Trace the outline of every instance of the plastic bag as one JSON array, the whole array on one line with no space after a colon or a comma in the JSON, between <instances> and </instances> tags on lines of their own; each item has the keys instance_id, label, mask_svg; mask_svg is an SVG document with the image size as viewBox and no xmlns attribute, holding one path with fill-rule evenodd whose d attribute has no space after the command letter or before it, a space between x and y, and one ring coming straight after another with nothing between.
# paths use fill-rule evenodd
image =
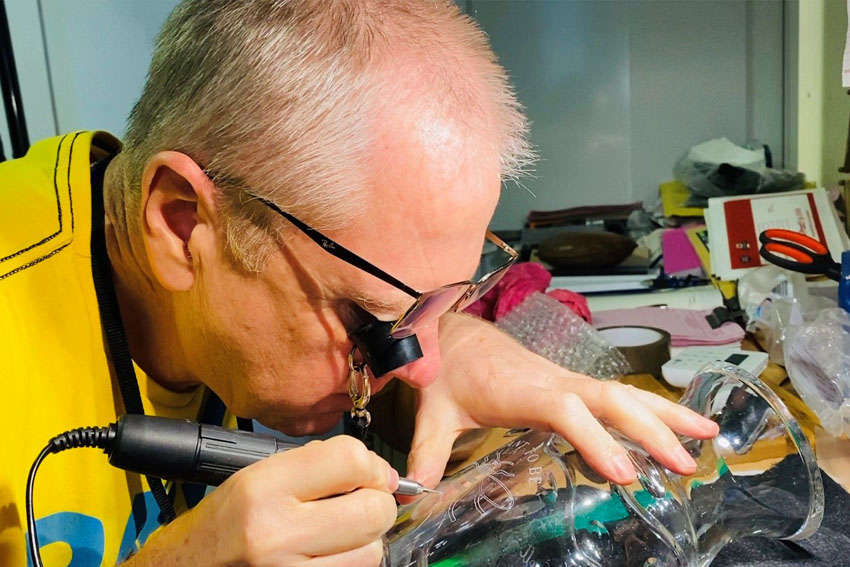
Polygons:
<instances>
[{"instance_id":1,"label":"plastic bag","mask_svg":"<svg viewBox=\"0 0 850 567\"><path fill-rule=\"evenodd\" d=\"M755 334L768 354L771 362L785 366L784 347L786 339L792 331L805 323L815 320L823 310L837 307L837 300L813 293L804 275L771 265L755 269L741 278L738 284L738 294L741 306L747 314L747 331Z\"/></svg>"},{"instance_id":2,"label":"plastic bag","mask_svg":"<svg viewBox=\"0 0 850 567\"><path fill-rule=\"evenodd\" d=\"M791 333L785 344L785 354L786 368L792 383L804 402L815 412L825 430L836 437L850 437L850 316L842 309L836 308L823 311L815 321L802 325Z\"/></svg>"},{"instance_id":3,"label":"plastic bag","mask_svg":"<svg viewBox=\"0 0 850 567\"><path fill-rule=\"evenodd\" d=\"M569 370L605 380L618 378L630 372L630 367L621 351L606 341L600 333L565 305L549 295L535 292L509 313L497 321L497 326L530 350Z\"/></svg>"},{"instance_id":4,"label":"plastic bag","mask_svg":"<svg viewBox=\"0 0 850 567\"><path fill-rule=\"evenodd\" d=\"M763 150L749 150L736 146L725 137L703 143L693 147L686 156L682 157L675 165L673 171L675 179L683 182L692 193L684 206L705 207L709 198L749 194L772 193L804 189L805 174L792 171L766 168Z\"/></svg>"}]
</instances>

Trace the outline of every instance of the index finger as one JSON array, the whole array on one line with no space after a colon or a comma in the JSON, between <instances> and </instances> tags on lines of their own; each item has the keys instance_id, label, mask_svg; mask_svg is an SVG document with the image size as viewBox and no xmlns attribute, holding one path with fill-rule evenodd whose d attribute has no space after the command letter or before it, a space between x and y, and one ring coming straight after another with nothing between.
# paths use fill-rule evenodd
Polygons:
<instances>
[{"instance_id":1,"label":"index finger","mask_svg":"<svg viewBox=\"0 0 850 567\"><path fill-rule=\"evenodd\" d=\"M273 468L277 483L286 487L291 495L303 502L311 501L351 492L361 488L369 488L391 493L398 487L398 473L383 459L369 450L359 441L350 436L343 435L324 441L314 441L304 446L271 456L261 464L265 467Z\"/></svg>"}]
</instances>

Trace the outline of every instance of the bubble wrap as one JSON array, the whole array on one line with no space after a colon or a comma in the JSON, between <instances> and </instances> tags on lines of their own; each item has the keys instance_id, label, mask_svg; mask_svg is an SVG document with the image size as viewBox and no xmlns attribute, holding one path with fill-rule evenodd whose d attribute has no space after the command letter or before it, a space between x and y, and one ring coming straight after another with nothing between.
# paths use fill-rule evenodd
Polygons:
<instances>
[{"instance_id":1,"label":"bubble wrap","mask_svg":"<svg viewBox=\"0 0 850 567\"><path fill-rule=\"evenodd\" d=\"M604 380L615 379L630 371L629 365L621 352L610 344L590 325L557 300L542 293L533 293L512 311L498 321L497 326L513 337L530 350L567 369Z\"/></svg>"},{"instance_id":2,"label":"bubble wrap","mask_svg":"<svg viewBox=\"0 0 850 567\"><path fill-rule=\"evenodd\" d=\"M826 309L815 321L802 325L786 339L784 352L787 372L795 388L803 400L818 417L825 430L837 437L850 437L850 316L842 309Z\"/></svg>"}]
</instances>

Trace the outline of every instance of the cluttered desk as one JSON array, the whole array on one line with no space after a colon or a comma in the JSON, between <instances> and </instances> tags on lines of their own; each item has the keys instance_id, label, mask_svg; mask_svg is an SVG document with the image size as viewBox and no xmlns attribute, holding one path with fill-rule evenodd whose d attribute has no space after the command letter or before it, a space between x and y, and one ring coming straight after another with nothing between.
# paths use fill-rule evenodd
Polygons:
<instances>
[{"instance_id":1,"label":"cluttered desk","mask_svg":"<svg viewBox=\"0 0 850 567\"><path fill-rule=\"evenodd\" d=\"M461 455L440 488L443 495L427 497L405 508L388 542L391 565L697 565L846 565L849 552L848 511L850 507L850 347L850 240L825 189L805 188L776 193L710 197L702 207L686 207L691 191L683 181L661 185L664 212L634 241L605 227L644 223L646 213L634 205L595 207L530 213L520 246L528 263L516 265L495 291L471 308L475 314L489 319L528 348L566 368L605 380L616 380L684 405L716 421L721 432L715 440L684 442L700 466L695 474L685 478L670 473L634 444L620 437L638 471L638 482L625 488L607 484L558 436L538 432L496 430L474 434L456 449ZM552 518L567 517L566 527Z\"/></svg>"}]
</instances>

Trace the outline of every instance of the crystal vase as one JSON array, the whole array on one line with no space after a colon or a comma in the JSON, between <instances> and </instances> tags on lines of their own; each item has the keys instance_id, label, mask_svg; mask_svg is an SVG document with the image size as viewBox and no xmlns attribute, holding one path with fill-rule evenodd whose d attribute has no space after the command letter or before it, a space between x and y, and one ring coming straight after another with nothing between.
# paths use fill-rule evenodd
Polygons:
<instances>
[{"instance_id":1,"label":"crystal vase","mask_svg":"<svg viewBox=\"0 0 850 567\"><path fill-rule=\"evenodd\" d=\"M810 445L798 424L778 397L758 379L731 364L713 363L702 369L679 402L717 422L720 432L713 440L681 439L699 467L692 476L678 476L657 463L641 447L618 435L637 471L639 480L628 486L611 485L588 466L579 453L557 435L535 431L508 432L504 446L442 482L438 491L400 509L397 522L385 540L384 567L686 567L706 567L729 540L750 536L791 539L807 538L820 524L824 507L821 477Z\"/></svg>"}]
</instances>

